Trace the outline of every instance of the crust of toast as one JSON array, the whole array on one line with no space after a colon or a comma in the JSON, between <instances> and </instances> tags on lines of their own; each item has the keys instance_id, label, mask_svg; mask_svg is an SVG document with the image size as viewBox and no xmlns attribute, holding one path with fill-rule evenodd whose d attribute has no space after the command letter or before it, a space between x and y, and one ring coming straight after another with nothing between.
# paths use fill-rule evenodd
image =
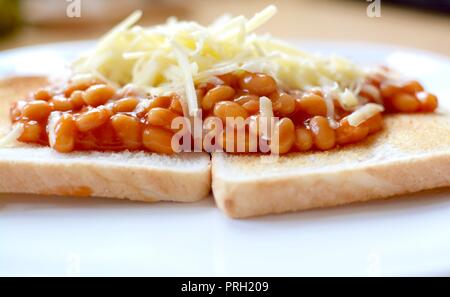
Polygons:
<instances>
[{"instance_id":1,"label":"crust of toast","mask_svg":"<svg viewBox=\"0 0 450 297\"><path fill-rule=\"evenodd\" d=\"M210 191L211 180L210 171L210 156L204 153L169 156L140 152L122 152L118 153L96 152L76 152L68 154L60 154L46 147L17 144L12 147L0 148L0 193L24 193L54 195L89 196L118 198L149 202L162 201L193 202L207 197ZM38 87L47 84L47 79L39 77L21 77L0 81L0 137L10 129L9 110L11 102L19 99Z\"/></svg>"},{"instance_id":2,"label":"crust of toast","mask_svg":"<svg viewBox=\"0 0 450 297\"><path fill-rule=\"evenodd\" d=\"M439 114L390 115L386 117L384 130L370 137L362 143L347 146L324 152L294 153L276 158L268 156L240 156L224 154L214 154L212 159L213 193L217 204L228 216L239 218L333 206L356 202L382 198L429 189L450 186L450 116L446 111Z\"/></svg>"}]
</instances>

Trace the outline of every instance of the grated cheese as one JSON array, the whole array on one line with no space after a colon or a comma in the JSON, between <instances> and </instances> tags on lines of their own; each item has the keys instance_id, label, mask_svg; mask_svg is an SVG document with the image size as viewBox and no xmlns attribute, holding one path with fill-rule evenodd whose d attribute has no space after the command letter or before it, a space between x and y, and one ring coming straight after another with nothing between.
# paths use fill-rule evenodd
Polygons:
<instances>
[{"instance_id":1,"label":"grated cheese","mask_svg":"<svg viewBox=\"0 0 450 297\"><path fill-rule=\"evenodd\" d=\"M17 124L15 124L10 131L6 135L1 138L0 139L0 147L8 147L14 145L17 141L17 139L21 136L24 131L24 127L23 124L19 123Z\"/></svg>"},{"instance_id":2,"label":"grated cheese","mask_svg":"<svg viewBox=\"0 0 450 297\"><path fill-rule=\"evenodd\" d=\"M364 85L361 90L364 92L368 93L375 101L376 102L380 104L383 104L383 101L379 89L374 86L370 84L366 84L368 85Z\"/></svg>"},{"instance_id":3,"label":"grated cheese","mask_svg":"<svg viewBox=\"0 0 450 297\"><path fill-rule=\"evenodd\" d=\"M196 92L195 87L192 76L192 72L187 55L183 51L183 50L177 43L173 41L172 44L178 63L181 68L183 72L185 92L186 97L190 116L197 116L199 111Z\"/></svg>"},{"instance_id":4,"label":"grated cheese","mask_svg":"<svg viewBox=\"0 0 450 297\"><path fill-rule=\"evenodd\" d=\"M255 14L245 25L245 29L246 33L249 33L255 30L272 18L276 13L277 9L274 5L270 5L260 12Z\"/></svg>"},{"instance_id":5,"label":"grated cheese","mask_svg":"<svg viewBox=\"0 0 450 297\"><path fill-rule=\"evenodd\" d=\"M378 104L372 103L368 103L363 106L355 111L347 117L347 120L350 126L358 126L376 114L384 111L384 107Z\"/></svg>"},{"instance_id":6,"label":"grated cheese","mask_svg":"<svg viewBox=\"0 0 450 297\"><path fill-rule=\"evenodd\" d=\"M339 99L340 102L342 106L345 110L352 110L357 107L359 103L359 99L357 98L353 92L346 88L343 93L340 94Z\"/></svg>"},{"instance_id":7,"label":"grated cheese","mask_svg":"<svg viewBox=\"0 0 450 297\"><path fill-rule=\"evenodd\" d=\"M48 119L48 123L46 129L49 139L49 143L50 147L54 147L54 146L56 142L56 126L58 122L62 115L62 113L58 111L52 111Z\"/></svg>"},{"instance_id":8,"label":"grated cheese","mask_svg":"<svg viewBox=\"0 0 450 297\"><path fill-rule=\"evenodd\" d=\"M194 22L180 21L172 17L164 24L151 27L142 27L135 25L142 14L140 11L135 12L105 35L90 52L85 54L74 62L73 71L78 74L90 74L116 86L133 85L143 88L148 92L157 96L175 92L179 94L193 116L199 109L195 89L195 84L206 81L215 81L215 76L241 69L269 74L274 77L282 88L297 89L302 90L313 87L321 87L337 83L337 88L334 95L345 92L346 88L351 90L353 85L365 75L366 72L344 58L335 56L325 57L302 51L280 40L275 39L267 35L258 35L253 33L276 14L276 6L269 6L249 19L243 16L232 17L224 16L206 27Z\"/></svg>"}]
</instances>

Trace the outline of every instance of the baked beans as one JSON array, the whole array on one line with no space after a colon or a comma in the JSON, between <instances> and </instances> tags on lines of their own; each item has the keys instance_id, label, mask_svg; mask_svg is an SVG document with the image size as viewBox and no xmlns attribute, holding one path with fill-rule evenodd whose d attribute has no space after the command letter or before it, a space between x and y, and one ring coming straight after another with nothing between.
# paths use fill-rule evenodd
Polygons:
<instances>
[{"instance_id":1,"label":"baked beans","mask_svg":"<svg viewBox=\"0 0 450 297\"><path fill-rule=\"evenodd\" d=\"M420 103L420 110L424 112L432 112L436 109L438 105L438 101L436 96L427 92L421 91L417 93L416 92L416 97L419 99Z\"/></svg>"},{"instance_id":2,"label":"baked beans","mask_svg":"<svg viewBox=\"0 0 450 297\"><path fill-rule=\"evenodd\" d=\"M382 113L378 113L371 117L361 124L367 126L369 130L369 134L370 134L374 133L382 129L383 125L383 118L381 114Z\"/></svg>"},{"instance_id":3,"label":"baked beans","mask_svg":"<svg viewBox=\"0 0 450 297\"><path fill-rule=\"evenodd\" d=\"M247 102L242 104L242 107L246 110L248 114L253 115L257 114L258 113L260 108L259 101L260 100L251 100Z\"/></svg>"},{"instance_id":4,"label":"baked beans","mask_svg":"<svg viewBox=\"0 0 450 297\"><path fill-rule=\"evenodd\" d=\"M23 123L23 129L24 129L21 135L18 139L19 141L24 142L38 142L41 138L42 130L43 130L39 123L35 121L28 121Z\"/></svg>"},{"instance_id":5,"label":"baked beans","mask_svg":"<svg viewBox=\"0 0 450 297\"><path fill-rule=\"evenodd\" d=\"M114 113L125 112L131 112L135 109L139 102L139 99L135 97L128 97L116 101L113 105L113 111Z\"/></svg>"},{"instance_id":6,"label":"baked beans","mask_svg":"<svg viewBox=\"0 0 450 297\"><path fill-rule=\"evenodd\" d=\"M174 152L172 148L171 141L172 141L173 133L169 131L159 127L155 127L149 126L144 129L143 136L143 145L149 150L153 152L161 153L166 154L173 154Z\"/></svg>"},{"instance_id":7,"label":"baked beans","mask_svg":"<svg viewBox=\"0 0 450 297\"><path fill-rule=\"evenodd\" d=\"M72 108L75 110L81 109L84 105L84 101L83 96L84 98L84 92L80 90L75 90L77 91L72 92L69 98L69 100L71 104L71 108Z\"/></svg>"},{"instance_id":8,"label":"baked beans","mask_svg":"<svg viewBox=\"0 0 450 297\"><path fill-rule=\"evenodd\" d=\"M74 109L74 107L72 103L69 98L67 98L60 96L55 96L49 101L50 103L50 105L54 111L69 111Z\"/></svg>"},{"instance_id":9,"label":"baked beans","mask_svg":"<svg viewBox=\"0 0 450 297\"><path fill-rule=\"evenodd\" d=\"M51 99L52 97L52 96L51 92L47 89L38 89L34 94L34 99L37 100L42 100L47 101Z\"/></svg>"},{"instance_id":10,"label":"baked beans","mask_svg":"<svg viewBox=\"0 0 450 297\"><path fill-rule=\"evenodd\" d=\"M295 130L295 139L294 144L297 150L301 152L307 151L311 150L311 149L313 145L313 138L310 130L305 127L297 127Z\"/></svg>"},{"instance_id":11,"label":"baked beans","mask_svg":"<svg viewBox=\"0 0 450 297\"><path fill-rule=\"evenodd\" d=\"M248 117L248 113L247 112L242 106L235 102L229 101L223 101L217 103L214 108L214 115L219 118L225 123L226 122L226 118L239 118L237 117L244 118L244 119Z\"/></svg>"},{"instance_id":12,"label":"baked beans","mask_svg":"<svg viewBox=\"0 0 450 297\"><path fill-rule=\"evenodd\" d=\"M18 141L48 145L60 152L70 152L76 150L143 150L171 155L174 151L171 141L175 131L171 129L171 123L176 117L184 115L183 105L180 97L176 93L163 96L153 96L144 92L131 91L125 88L118 90L95 79L83 79L69 82L64 88L52 87L42 88L31 94L29 98L15 103L10 108L10 118L13 123L23 123L24 130ZM250 145L249 140L255 138L260 152L272 151L282 154L290 152L304 152L312 150L328 150L335 147L360 142L383 128L383 115L379 112L355 127L350 125L346 118L355 110L344 109L337 98L333 100L335 112L332 118L327 118L326 90L316 87L305 90L287 90L280 87L272 77L266 74L237 71L219 76L217 83L201 83L195 86L198 99L203 111L204 124L210 121L226 123L226 118L245 119L245 127L239 130L245 137L245 152L249 151ZM367 77L358 96L362 97L364 102L376 102L384 105L387 112L432 112L438 107L438 100L436 96L424 90L423 86L415 80L402 82L390 80L385 75L375 74ZM260 100L263 95L271 99L274 116L282 118L271 129L270 137L260 128ZM234 150L238 147L236 133L228 135L217 127L210 129L204 129L204 137L211 137L211 133L220 132L216 140L227 150L226 143L235 140ZM61 114L52 131L46 131L54 111ZM261 149L262 144L269 150Z\"/></svg>"},{"instance_id":13,"label":"baked beans","mask_svg":"<svg viewBox=\"0 0 450 297\"><path fill-rule=\"evenodd\" d=\"M383 98L390 98L394 96L396 94L401 92L401 87L393 83L389 82L383 82L380 87L380 92Z\"/></svg>"},{"instance_id":14,"label":"baked beans","mask_svg":"<svg viewBox=\"0 0 450 297\"><path fill-rule=\"evenodd\" d=\"M313 93L306 93L306 94L296 101L298 105L299 110L311 116L326 116L327 114L327 107L325 101L325 99L321 96L317 94Z\"/></svg>"},{"instance_id":15,"label":"baked beans","mask_svg":"<svg viewBox=\"0 0 450 297\"><path fill-rule=\"evenodd\" d=\"M111 122L114 129L117 135L120 139L123 144L129 149L133 150L137 149L141 146L142 132L142 123L135 117L129 115L123 114L116 114L111 118Z\"/></svg>"},{"instance_id":16,"label":"baked beans","mask_svg":"<svg viewBox=\"0 0 450 297\"><path fill-rule=\"evenodd\" d=\"M244 94L239 96L233 101L241 105L243 105L251 101L255 101L259 102L259 96L255 95L248 94Z\"/></svg>"},{"instance_id":17,"label":"baked beans","mask_svg":"<svg viewBox=\"0 0 450 297\"><path fill-rule=\"evenodd\" d=\"M234 102L238 103L239 104L247 111L249 115L254 115L258 113L259 111L259 96L247 94L243 94L235 99Z\"/></svg>"},{"instance_id":18,"label":"baked beans","mask_svg":"<svg viewBox=\"0 0 450 297\"><path fill-rule=\"evenodd\" d=\"M34 100L36 101L31 101L26 104L23 108L22 113L23 116L31 120L38 121L40 121L48 118L52 110L48 102L41 100Z\"/></svg>"},{"instance_id":19,"label":"baked beans","mask_svg":"<svg viewBox=\"0 0 450 297\"><path fill-rule=\"evenodd\" d=\"M99 85L94 85L89 87L85 92L83 98L86 104L95 107L105 104L106 102L114 96L115 92L114 88L111 87L103 84L97 84Z\"/></svg>"},{"instance_id":20,"label":"baked beans","mask_svg":"<svg viewBox=\"0 0 450 297\"><path fill-rule=\"evenodd\" d=\"M93 85L96 85L100 82L94 78L87 78L83 79L78 79L75 81L70 81L66 87L64 91L65 98L66 97L70 97L71 94L75 91L79 90L83 91L87 89Z\"/></svg>"},{"instance_id":21,"label":"baked beans","mask_svg":"<svg viewBox=\"0 0 450 297\"><path fill-rule=\"evenodd\" d=\"M399 93L394 95L391 99L391 103L395 111L409 113L418 111L420 107L420 102L414 95L407 93Z\"/></svg>"},{"instance_id":22,"label":"baked beans","mask_svg":"<svg viewBox=\"0 0 450 297\"><path fill-rule=\"evenodd\" d=\"M352 127L344 117L339 126L336 130L336 143L340 145L341 145L358 142L364 139L369 133L369 127L365 125L353 126Z\"/></svg>"},{"instance_id":23,"label":"baked beans","mask_svg":"<svg viewBox=\"0 0 450 297\"><path fill-rule=\"evenodd\" d=\"M296 105L296 99L292 96L288 94L284 93L278 93L278 92L271 95L270 98L272 100L273 110L275 114L275 115L282 116L287 116L291 114L295 111Z\"/></svg>"},{"instance_id":24,"label":"baked beans","mask_svg":"<svg viewBox=\"0 0 450 297\"><path fill-rule=\"evenodd\" d=\"M55 126L54 135L54 139L49 141L51 145L57 152L65 153L73 151L75 146L76 128L75 120L72 115L68 114L63 114L58 121Z\"/></svg>"},{"instance_id":25,"label":"baked beans","mask_svg":"<svg viewBox=\"0 0 450 297\"><path fill-rule=\"evenodd\" d=\"M167 129L170 129L172 121L177 117L179 116L179 115L173 112L168 109L159 107L157 107L152 109L148 112L147 119L148 124L155 126L163 127Z\"/></svg>"},{"instance_id":26,"label":"baked beans","mask_svg":"<svg viewBox=\"0 0 450 297\"><path fill-rule=\"evenodd\" d=\"M239 83L239 79L238 76L232 73L226 73L228 74L220 75L219 74L218 78L223 81L224 84L232 87L236 89L237 88Z\"/></svg>"},{"instance_id":27,"label":"baked beans","mask_svg":"<svg viewBox=\"0 0 450 297\"><path fill-rule=\"evenodd\" d=\"M401 86L402 91L403 91L410 94L414 94L418 92L424 91L424 89L422 85L417 81L416 80L412 80L405 83Z\"/></svg>"},{"instance_id":28,"label":"baked beans","mask_svg":"<svg viewBox=\"0 0 450 297\"><path fill-rule=\"evenodd\" d=\"M150 109L158 107L165 108L169 108L172 102L172 97L168 96L159 96L161 97L152 98L148 107L150 111Z\"/></svg>"},{"instance_id":29,"label":"baked beans","mask_svg":"<svg viewBox=\"0 0 450 297\"><path fill-rule=\"evenodd\" d=\"M259 73L246 73L241 76L239 80L239 84L242 89L254 94L261 96L267 96L276 91L277 87L275 80L270 76L265 74Z\"/></svg>"},{"instance_id":30,"label":"baked beans","mask_svg":"<svg viewBox=\"0 0 450 297\"><path fill-rule=\"evenodd\" d=\"M330 126L327 118L322 116L316 116L310 119L309 126L313 136L313 141L316 148L320 150L326 150L330 149L334 147L336 143L336 138L335 131Z\"/></svg>"},{"instance_id":31,"label":"baked beans","mask_svg":"<svg viewBox=\"0 0 450 297\"><path fill-rule=\"evenodd\" d=\"M217 102L230 100L234 98L235 93L235 89L229 86L225 85L220 85L208 91L205 95L202 100L202 106L203 110L208 111L212 109Z\"/></svg>"},{"instance_id":32,"label":"baked beans","mask_svg":"<svg viewBox=\"0 0 450 297\"><path fill-rule=\"evenodd\" d=\"M76 126L79 132L87 132L91 130L95 129L101 126L107 122L109 120L110 116L110 111L104 108L94 108L78 116L76 120Z\"/></svg>"}]
</instances>

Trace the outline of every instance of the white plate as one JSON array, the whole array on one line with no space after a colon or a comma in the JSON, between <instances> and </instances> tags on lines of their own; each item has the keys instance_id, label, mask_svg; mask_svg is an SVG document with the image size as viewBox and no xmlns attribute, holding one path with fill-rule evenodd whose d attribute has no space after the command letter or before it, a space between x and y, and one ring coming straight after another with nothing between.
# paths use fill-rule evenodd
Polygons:
<instances>
[{"instance_id":1,"label":"white plate","mask_svg":"<svg viewBox=\"0 0 450 297\"><path fill-rule=\"evenodd\" d=\"M149 204L103 199L89 199L0 194L0 275L97 275L210 276L287 275L450 275L450 190L445 189L412 195L394 200L373 202L342 207L237 221L229 219L216 209L212 200L191 204L158 203ZM421 51L367 44L303 42L302 47L326 53L333 52L347 56L360 63L384 63L418 79L439 96L442 103L448 104L450 96L450 59ZM91 45L85 41L25 48L0 53L0 75L57 73L63 64Z\"/></svg>"}]
</instances>

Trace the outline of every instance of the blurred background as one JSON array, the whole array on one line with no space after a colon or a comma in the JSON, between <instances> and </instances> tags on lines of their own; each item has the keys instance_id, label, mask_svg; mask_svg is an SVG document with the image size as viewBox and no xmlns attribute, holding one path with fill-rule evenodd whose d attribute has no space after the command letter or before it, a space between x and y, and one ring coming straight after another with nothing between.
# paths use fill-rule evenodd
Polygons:
<instances>
[{"instance_id":1,"label":"blurred background","mask_svg":"<svg viewBox=\"0 0 450 297\"><path fill-rule=\"evenodd\" d=\"M195 20L203 24L207 24L224 13L251 15L271 3L278 5L279 12L274 19L261 29L265 32L269 32L273 35L284 38L350 41L364 41L386 43L428 50L450 56L450 0L296 0L130 0L126 1L118 0L0 0L0 50L29 45L61 41L87 39L99 37L108 30L111 26L137 8L144 10L144 18L140 24L149 25L163 22L167 17L174 15L181 19ZM368 6L374 1L381 3L381 17L369 17L367 13Z\"/></svg>"}]
</instances>

